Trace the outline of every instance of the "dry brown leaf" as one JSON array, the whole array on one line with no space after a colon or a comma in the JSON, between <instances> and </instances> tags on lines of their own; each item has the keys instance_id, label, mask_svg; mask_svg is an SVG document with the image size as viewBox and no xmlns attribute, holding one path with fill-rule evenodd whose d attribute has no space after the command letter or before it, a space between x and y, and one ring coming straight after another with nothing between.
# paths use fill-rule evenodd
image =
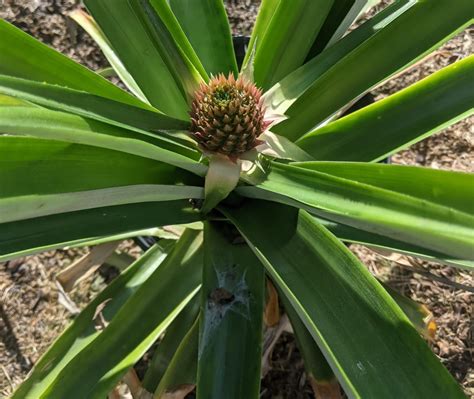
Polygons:
<instances>
[{"instance_id":1,"label":"dry brown leaf","mask_svg":"<svg viewBox=\"0 0 474 399\"><path fill-rule=\"evenodd\" d=\"M75 285L89 276L102 265L105 261L116 249L120 242L119 241L107 242L109 243L100 244L92 248L89 253L85 255L58 274L56 278L63 287L64 291L68 292L72 290Z\"/></svg>"},{"instance_id":2,"label":"dry brown leaf","mask_svg":"<svg viewBox=\"0 0 474 399\"><path fill-rule=\"evenodd\" d=\"M195 386L194 384L182 384L172 391L168 391L163 394L160 399L183 399L190 393L194 390Z\"/></svg>"},{"instance_id":3,"label":"dry brown leaf","mask_svg":"<svg viewBox=\"0 0 474 399\"><path fill-rule=\"evenodd\" d=\"M339 384L335 379L332 381L318 381L313 377L309 375L309 380L312 388L315 395L315 398L320 399L342 399L341 390Z\"/></svg>"},{"instance_id":4,"label":"dry brown leaf","mask_svg":"<svg viewBox=\"0 0 474 399\"><path fill-rule=\"evenodd\" d=\"M272 327L279 323L280 317L279 302L278 298L278 294L272 282L268 278L266 282L267 290L267 297L268 295L266 306L264 312L264 321L266 326Z\"/></svg>"}]
</instances>

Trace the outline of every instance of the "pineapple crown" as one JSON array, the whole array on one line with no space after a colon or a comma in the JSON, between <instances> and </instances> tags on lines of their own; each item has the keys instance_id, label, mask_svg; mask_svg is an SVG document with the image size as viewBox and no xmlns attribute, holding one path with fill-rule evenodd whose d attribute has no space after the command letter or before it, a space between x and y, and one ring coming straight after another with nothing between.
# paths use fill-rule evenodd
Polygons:
<instances>
[{"instance_id":1,"label":"pineapple crown","mask_svg":"<svg viewBox=\"0 0 474 399\"><path fill-rule=\"evenodd\" d=\"M191 133L203 151L223 154L234 160L263 142L257 139L268 127L268 123L264 120L265 110L263 103L261 90L241 75L236 80L232 73L226 77L221 74L210 80L208 84L202 82L200 87L195 93L191 109Z\"/></svg>"}]
</instances>

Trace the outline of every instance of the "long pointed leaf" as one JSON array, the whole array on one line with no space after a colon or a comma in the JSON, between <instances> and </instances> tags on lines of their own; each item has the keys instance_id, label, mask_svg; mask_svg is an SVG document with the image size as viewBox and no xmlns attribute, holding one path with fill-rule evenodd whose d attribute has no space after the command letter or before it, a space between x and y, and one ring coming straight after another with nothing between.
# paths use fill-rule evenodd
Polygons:
<instances>
[{"instance_id":1,"label":"long pointed leaf","mask_svg":"<svg viewBox=\"0 0 474 399\"><path fill-rule=\"evenodd\" d=\"M351 32L338 42L293 72L276 84L264 94L265 102L268 110L276 114L284 114L295 101L319 78L327 71L362 44L379 33L398 16L404 12L412 5L411 0L404 0L395 2L356 29Z\"/></svg>"},{"instance_id":2,"label":"long pointed leaf","mask_svg":"<svg viewBox=\"0 0 474 399\"><path fill-rule=\"evenodd\" d=\"M57 214L104 207L137 203L169 201L188 199L200 199L204 197L204 190L200 187L173 185L130 185L132 186L115 187L93 190L65 193L38 195L14 196L0 199L0 223L5 223Z\"/></svg>"},{"instance_id":3,"label":"long pointed leaf","mask_svg":"<svg viewBox=\"0 0 474 399\"><path fill-rule=\"evenodd\" d=\"M12 135L31 136L107 148L165 162L190 171L199 175L205 175L206 166L198 163L199 153L164 136L159 137L147 132L140 133L70 114L33 107L4 106L0 108L0 132Z\"/></svg>"},{"instance_id":4,"label":"long pointed leaf","mask_svg":"<svg viewBox=\"0 0 474 399\"><path fill-rule=\"evenodd\" d=\"M159 238L166 235L161 228L152 227L152 228L144 229L126 232L121 234L116 234L88 239L86 238L73 241L51 244L38 248L28 248L22 251L12 254L0 255L0 261L8 261L16 258L34 254L49 250L77 248L87 246L91 246L117 241L138 237L154 237ZM107 261L113 260L117 259L120 264L124 264L120 256L115 257L113 253ZM117 268L122 269L124 268L116 266Z\"/></svg>"},{"instance_id":5,"label":"long pointed leaf","mask_svg":"<svg viewBox=\"0 0 474 399\"><path fill-rule=\"evenodd\" d=\"M258 14L253 28L248 46L247 45L248 50L245 55L243 62L243 70L246 67L252 55L253 50L258 48L268 28L272 18L276 11L278 7L281 0L262 0L260 6L258 10Z\"/></svg>"},{"instance_id":6,"label":"long pointed leaf","mask_svg":"<svg viewBox=\"0 0 474 399\"><path fill-rule=\"evenodd\" d=\"M199 319L196 320L181 342L174 355L159 385L154 393L154 398L159 399L163 399L184 398L188 393L194 389L196 383L198 350L199 332Z\"/></svg>"},{"instance_id":7,"label":"long pointed leaf","mask_svg":"<svg viewBox=\"0 0 474 399\"><path fill-rule=\"evenodd\" d=\"M112 320L117 313L132 295L140 289L146 281L157 269L170 251L171 247L163 247L156 245L118 277L108 286L88 305L59 337L35 365L33 371L25 381L16 391L12 398L39 398L48 386L57 376L62 369L82 350L96 338L100 333L96 328L94 317L96 310L104 301L108 301L101 313L106 320Z\"/></svg>"},{"instance_id":8,"label":"long pointed leaf","mask_svg":"<svg viewBox=\"0 0 474 399\"><path fill-rule=\"evenodd\" d=\"M200 304L200 297L196 296L186 307L167 329L164 337L159 344L154 353L142 382L142 386L149 392L154 392L166 374L171 362L181 343L195 322L198 321L198 315ZM197 337L198 335L196 331L196 356L197 354Z\"/></svg>"},{"instance_id":9,"label":"long pointed leaf","mask_svg":"<svg viewBox=\"0 0 474 399\"><path fill-rule=\"evenodd\" d=\"M110 64L121 80L133 94L139 98L144 102L148 103L147 99L133 78L128 72L120 60L112 46L92 17L82 10L78 9L68 15L73 19L88 33L100 48Z\"/></svg>"},{"instance_id":10,"label":"long pointed leaf","mask_svg":"<svg viewBox=\"0 0 474 399\"><path fill-rule=\"evenodd\" d=\"M151 104L169 115L182 119L187 117L187 104L178 84L169 70L146 25L140 16L136 14L133 7L136 1L124 0L85 0L85 4L94 19L113 47L124 66L134 79Z\"/></svg>"},{"instance_id":11,"label":"long pointed leaf","mask_svg":"<svg viewBox=\"0 0 474 399\"><path fill-rule=\"evenodd\" d=\"M280 0L270 20L262 37L258 38L254 63L254 77L256 84L266 90L297 68L302 65L333 3L333 0Z\"/></svg>"},{"instance_id":12,"label":"long pointed leaf","mask_svg":"<svg viewBox=\"0 0 474 399\"><path fill-rule=\"evenodd\" d=\"M459 0L454 8L451 0L419 0L376 34L356 48L314 81L310 87L285 113L290 117L271 130L292 139L297 139L336 113L347 104L356 99L378 83L416 61L469 25L474 17L471 0Z\"/></svg>"},{"instance_id":13,"label":"long pointed leaf","mask_svg":"<svg viewBox=\"0 0 474 399\"><path fill-rule=\"evenodd\" d=\"M182 201L154 202L116 206L79 211L8 223L0 224L0 259L11 258L22 254L41 251L52 246L57 247L72 245L76 242L90 241L99 239L105 236L134 232L138 230L167 225L189 223L201 220L198 212L194 211L187 200Z\"/></svg>"},{"instance_id":14,"label":"long pointed leaf","mask_svg":"<svg viewBox=\"0 0 474 399\"><path fill-rule=\"evenodd\" d=\"M189 126L189 121L176 119L163 114L154 108L146 109L136 107L92 94L54 85L0 75L0 93L19 98L50 108L72 113L122 127L134 127L157 133L161 130L187 130Z\"/></svg>"},{"instance_id":15,"label":"long pointed leaf","mask_svg":"<svg viewBox=\"0 0 474 399\"><path fill-rule=\"evenodd\" d=\"M464 398L463 393L453 378L437 359L393 300L348 249L306 212L267 202L250 201L246 206L236 209L223 209L224 213L232 219L274 280L289 299L327 359L349 397L365 398ZM261 222L272 219L272 225Z\"/></svg>"},{"instance_id":16,"label":"long pointed leaf","mask_svg":"<svg viewBox=\"0 0 474 399\"><path fill-rule=\"evenodd\" d=\"M71 360L60 372L41 397L48 398L101 398L111 390L120 378L146 351L186 305L196 294L200 286L200 275L202 268L202 233L188 230L183 235L168 256L157 269L117 313L110 323L97 337ZM186 279L181 278L186 274Z\"/></svg>"},{"instance_id":17,"label":"long pointed leaf","mask_svg":"<svg viewBox=\"0 0 474 399\"><path fill-rule=\"evenodd\" d=\"M304 208L331 220L437 251L456 257L474 260L473 248L474 242L474 216L457 210L403 194L319 172L297 167L272 163L268 173L260 177L263 181L255 181L256 187L243 187L236 190L243 195L264 198Z\"/></svg>"},{"instance_id":18,"label":"long pointed leaf","mask_svg":"<svg viewBox=\"0 0 474 399\"><path fill-rule=\"evenodd\" d=\"M202 80L208 81L208 77L205 70L174 15L171 10L167 0L139 0L133 7L136 13L141 16L142 20L148 27L152 40L156 43L163 58L174 78L181 86L184 95L188 102L192 100L194 92L199 86Z\"/></svg>"},{"instance_id":19,"label":"long pointed leaf","mask_svg":"<svg viewBox=\"0 0 474 399\"><path fill-rule=\"evenodd\" d=\"M308 380L315 394L316 398L329 399L342 399L340 387L338 382L330 366L313 338L291 303L280 290L280 297L291 324L296 340L299 349L303 358Z\"/></svg>"},{"instance_id":20,"label":"long pointed leaf","mask_svg":"<svg viewBox=\"0 0 474 399\"><path fill-rule=\"evenodd\" d=\"M226 223L209 223L205 224L204 237L205 247L201 310L197 386L197 397L204 399L225 399L259 398L264 290L264 269L247 245L234 241L239 238L232 226Z\"/></svg>"},{"instance_id":21,"label":"long pointed leaf","mask_svg":"<svg viewBox=\"0 0 474 399\"><path fill-rule=\"evenodd\" d=\"M318 35L311 48L307 57L307 61L313 58L329 45L331 41L336 41L342 36L358 14L362 8L367 2L367 0L335 0L325 21Z\"/></svg>"},{"instance_id":22,"label":"long pointed leaf","mask_svg":"<svg viewBox=\"0 0 474 399\"><path fill-rule=\"evenodd\" d=\"M303 162L292 164L298 167L313 170L370 185L415 197L465 212L469 214L474 214L474 174L460 172L440 170L423 167L350 162Z\"/></svg>"},{"instance_id":23,"label":"long pointed leaf","mask_svg":"<svg viewBox=\"0 0 474 399\"><path fill-rule=\"evenodd\" d=\"M176 45L190 61L201 75L203 79L207 79L207 74L203 67L201 62L196 53L193 47L189 41L175 16L172 11L169 4L169 0L139 0L144 4L147 2L152 5L162 21L163 24L171 36Z\"/></svg>"},{"instance_id":24,"label":"long pointed leaf","mask_svg":"<svg viewBox=\"0 0 474 399\"><path fill-rule=\"evenodd\" d=\"M298 314L293 307L290 300L284 295L280 293L280 297L292 326L298 346L302 354L310 383L317 397L330 399L342 398L337 380L326 359ZM430 312L426 307L402 295L396 291L383 284L384 288L403 311L416 329L426 338L430 338L429 321Z\"/></svg>"},{"instance_id":25,"label":"long pointed leaf","mask_svg":"<svg viewBox=\"0 0 474 399\"><path fill-rule=\"evenodd\" d=\"M6 75L59 85L78 90L85 91L98 95L129 104L147 108L147 105L114 85L106 79L38 41L14 26L0 19L0 53L2 57L0 63L0 73Z\"/></svg>"},{"instance_id":26,"label":"long pointed leaf","mask_svg":"<svg viewBox=\"0 0 474 399\"><path fill-rule=\"evenodd\" d=\"M169 0L170 7L178 20L181 26L201 61L208 74L216 75L220 73L228 74L230 71L237 75L237 66L230 29L225 10L224 5L222 0Z\"/></svg>"},{"instance_id":27,"label":"long pointed leaf","mask_svg":"<svg viewBox=\"0 0 474 399\"><path fill-rule=\"evenodd\" d=\"M297 144L316 159L320 160L371 161L378 161L437 132L445 127L474 113L474 56L470 56L397 93L325 126L298 140Z\"/></svg>"},{"instance_id":28,"label":"long pointed leaf","mask_svg":"<svg viewBox=\"0 0 474 399\"><path fill-rule=\"evenodd\" d=\"M324 49L333 45L345 35L347 31L359 16L369 9L373 5L371 0L340 0L337 8L332 7L331 12L321 30L309 54L309 57L313 57ZM406 3L411 0L398 0L399 3Z\"/></svg>"},{"instance_id":29,"label":"long pointed leaf","mask_svg":"<svg viewBox=\"0 0 474 399\"><path fill-rule=\"evenodd\" d=\"M40 139L32 137L12 136L0 136L0 198L16 196L54 194L59 193L90 190L112 187L139 184L162 184L169 185L181 183L189 185L199 185L200 179L178 168L156 161L117 151L71 143Z\"/></svg>"},{"instance_id":30,"label":"long pointed leaf","mask_svg":"<svg viewBox=\"0 0 474 399\"><path fill-rule=\"evenodd\" d=\"M319 222L341 240L346 242L359 244L391 252L396 252L416 257L430 261L441 263L460 268L469 269L474 269L474 261L469 261L465 259L453 257L438 251L430 250L416 245L380 235L361 230L356 228L339 223L332 222L325 219L317 218Z\"/></svg>"}]
</instances>

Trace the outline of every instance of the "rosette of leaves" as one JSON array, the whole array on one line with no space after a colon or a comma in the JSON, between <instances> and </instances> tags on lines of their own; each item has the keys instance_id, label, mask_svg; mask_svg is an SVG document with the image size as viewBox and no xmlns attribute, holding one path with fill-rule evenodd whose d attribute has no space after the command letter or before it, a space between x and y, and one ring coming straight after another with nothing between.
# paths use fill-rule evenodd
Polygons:
<instances>
[{"instance_id":1,"label":"rosette of leaves","mask_svg":"<svg viewBox=\"0 0 474 399\"><path fill-rule=\"evenodd\" d=\"M0 23L0 258L4 260L55 248L89 245L138 236L157 235L157 244L121 273L72 323L38 362L13 398L105 398L121 379L128 383L136 397L183 397L196 387L197 398L259 398L265 278L272 281L288 314L305 359L310 382L325 395L337 395L336 379L350 398L459 398L463 392L417 331L411 313L369 273L344 245L352 242L470 269L474 259L473 175L418 167L378 164L380 160L473 113L474 57L461 60L397 93L342 118L343 112L365 93L426 56L473 22L472 0L423 0L397 1L357 28L348 28L372 2L365 0L263 0L242 70L238 69L222 0L84 0L89 14L79 10L71 15L95 39L127 91L46 46L4 21ZM220 127L226 128L223 139L232 149L226 154L221 145L205 148L191 129L192 105L220 74L247 81L245 116L234 107L233 119L220 114L215 126L203 129L211 143ZM131 367L158 341L147 375L136 377ZM246 129L256 136L250 145L237 135Z\"/></svg>"}]
</instances>

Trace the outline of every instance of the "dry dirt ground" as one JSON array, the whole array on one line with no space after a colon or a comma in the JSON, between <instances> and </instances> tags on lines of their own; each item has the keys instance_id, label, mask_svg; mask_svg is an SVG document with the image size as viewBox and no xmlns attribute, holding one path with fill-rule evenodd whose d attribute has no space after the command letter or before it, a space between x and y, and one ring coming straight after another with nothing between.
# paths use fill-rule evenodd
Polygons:
<instances>
[{"instance_id":1,"label":"dry dirt ground","mask_svg":"<svg viewBox=\"0 0 474 399\"><path fill-rule=\"evenodd\" d=\"M54 278L58 272L83 254L85 249L53 251L0 264L0 395L8 396L24 378L40 356L72 319L73 315L59 303ZM387 259L363 247L354 246L353 250L376 276L404 294L426 305L433 313L438 327L435 339L430 344L432 349L464 388L467 395L474 398L473 343L473 332L471 323L472 279L469 273L451 268L404 257ZM79 0L4 0L0 5L0 16L60 51L93 69L106 66L105 60L93 43L65 14L79 5ZM393 157L394 163L423 165L429 167L473 172L474 166L473 159L474 131L472 118L461 122ZM271 369L262 383L262 398L296 399L313 397L305 376L304 367L292 336L285 333L273 353ZM451 40L426 61L399 77L374 90L377 100L384 97L471 53L473 49L471 28ZM249 34L258 8L258 0L228 0L227 5L234 33ZM85 306L112 277L111 270L101 270L73 290L70 296L79 308ZM136 255L139 251L131 242L124 242L119 249Z\"/></svg>"}]
</instances>

